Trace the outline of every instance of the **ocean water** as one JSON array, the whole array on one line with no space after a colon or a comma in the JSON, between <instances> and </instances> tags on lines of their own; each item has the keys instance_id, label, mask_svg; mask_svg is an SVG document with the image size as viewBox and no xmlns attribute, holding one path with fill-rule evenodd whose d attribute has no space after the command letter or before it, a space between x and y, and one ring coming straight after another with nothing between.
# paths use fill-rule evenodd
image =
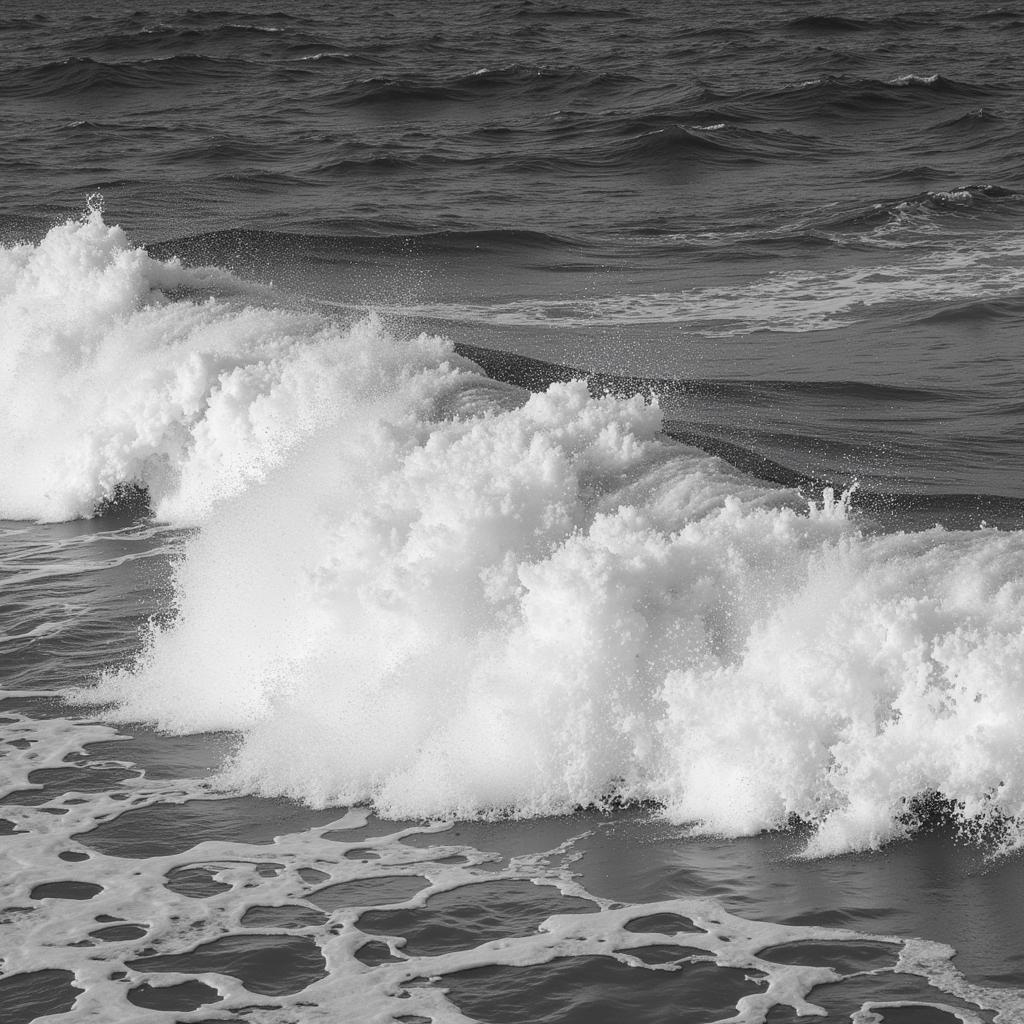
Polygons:
<instances>
[{"instance_id":1,"label":"ocean water","mask_svg":"<svg viewBox=\"0 0 1024 1024\"><path fill-rule=\"evenodd\" d=\"M1024 10L945 0L935 4L671 3L245 3L52 6L21 0L0 13L0 1020L21 1021L482 1024L781 1024L813 1018L864 1024L1024 1023L1024 378L1024 167L1021 160Z\"/></svg>"}]
</instances>

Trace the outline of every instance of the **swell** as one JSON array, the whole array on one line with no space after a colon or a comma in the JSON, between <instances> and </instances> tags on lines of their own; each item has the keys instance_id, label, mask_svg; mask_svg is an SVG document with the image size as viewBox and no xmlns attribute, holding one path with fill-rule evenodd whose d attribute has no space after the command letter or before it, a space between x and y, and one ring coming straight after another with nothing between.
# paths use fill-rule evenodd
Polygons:
<instances>
[{"instance_id":1,"label":"swell","mask_svg":"<svg viewBox=\"0 0 1024 1024\"><path fill-rule=\"evenodd\" d=\"M1021 193L1011 188L992 184L963 184L944 190L931 190L893 199L887 198L814 221L814 227L823 230L856 230L884 226L897 226L902 223L912 226L923 221L938 225L961 221L996 225L1012 223L1018 220L1024 212Z\"/></svg>"},{"instance_id":2,"label":"swell","mask_svg":"<svg viewBox=\"0 0 1024 1024\"><path fill-rule=\"evenodd\" d=\"M791 19L785 22L786 29L816 34L852 33L870 31L887 31L911 29L927 25L931 22L927 18L910 14L900 14L895 16L876 18L859 18L834 15L807 15Z\"/></svg>"},{"instance_id":3,"label":"swell","mask_svg":"<svg viewBox=\"0 0 1024 1024\"><path fill-rule=\"evenodd\" d=\"M764 88L683 88L675 81L658 77L647 79L632 73L617 71L593 71L585 67L518 63L481 68L471 73L393 76L379 75L355 78L341 84L321 74L316 62L305 62L304 73L312 75L313 97L332 106L350 107L442 103L506 102L532 100L556 104L572 116L573 105L605 101L635 114L641 110L663 115L663 128L669 120L703 123L791 118L856 118L891 113L917 117L951 112L965 100L990 101L1006 90L937 75L926 76L907 74L887 80L839 74L825 76L797 84ZM607 129L613 130L620 113L613 105L602 112ZM727 116L716 116L714 107Z\"/></svg>"},{"instance_id":4,"label":"swell","mask_svg":"<svg viewBox=\"0 0 1024 1024\"><path fill-rule=\"evenodd\" d=\"M363 227L365 233L346 233L331 235L240 229L206 232L153 243L147 249L157 258L180 257L189 262L224 263L254 267L263 266L282 257L327 260L340 264L368 257L441 257L465 254L511 255L561 250L583 246L582 240L546 232L521 229L478 229L425 232L412 230L383 233L380 221L376 220L347 227Z\"/></svg>"},{"instance_id":5,"label":"swell","mask_svg":"<svg viewBox=\"0 0 1024 1024\"><path fill-rule=\"evenodd\" d=\"M797 159L825 160L835 155L836 147L815 136L782 130L762 131L731 126L715 118L714 112L700 111L689 125L650 119L614 125L602 124L554 133L556 141L543 138L520 138L514 151L496 150L491 144L472 149L437 146L417 151L357 152L301 167L301 173L314 177L399 172L438 173L464 173L473 167L495 174L565 175L583 171L634 171L641 173L681 166L739 166Z\"/></svg>"},{"instance_id":6,"label":"swell","mask_svg":"<svg viewBox=\"0 0 1024 1024\"><path fill-rule=\"evenodd\" d=\"M596 162L607 165L631 165L642 167L685 160L714 164L722 163L737 164L803 157L824 156L824 142L819 138L782 129L768 132L729 126L719 123L708 127L688 127L676 124L642 130L615 152L602 154Z\"/></svg>"},{"instance_id":7,"label":"swell","mask_svg":"<svg viewBox=\"0 0 1024 1024\"><path fill-rule=\"evenodd\" d=\"M966 132L981 134L989 133L993 126L1003 123L1003 118L995 112L985 107L979 108L938 123L932 127L936 131L948 132L951 136Z\"/></svg>"},{"instance_id":8,"label":"swell","mask_svg":"<svg viewBox=\"0 0 1024 1024\"><path fill-rule=\"evenodd\" d=\"M335 42L296 29L289 24L286 29L275 25L249 24L236 20L205 25L186 19L184 23L166 23L146 24L134 29L106 32L76 39L72 45L84 55L97 52L111 51L121 53L135 52L148 57L172 55L209 48L266 45L268 35L287 32L279 42L284 53L311 48L318 50L335 49Z\"/></svg>"},{"instance_id":9,"label":"swell","mask_svg":"<svg viewBox=\"0 0 1024 1024\"><path fill-rule=\"evenodd\" d=\"M25 98L67 95L71 96L95 91L163 87L182 87L192 85L197 78L233 78L247 63L239 58L221 58L192 54L114 62L109 62L88 57L78 57L0 72L0 86L10 95Z\"/></svg>"},{"instance_id":10,"label":"swell","mask_svg":"<svg viewBox=\"0 0 1024 1024\"><path fill-rule=\"evenodd\" d=\"M814 33L823 32L827 33L836 32L858 32L872 27L871 22L857 19L838 16L816 15L809 15L792 19L785 24L788 29Z\"/></svg>"},{"instance_id":11,"label":"swell","mask_svg":"<svg viewBox=\"0 0 1024 1024\"><path fill-rule=\"evenodd\" d=\"M1019 321L1024 314L1024 298L1014 298L973 300L949 305L942 309L918 318L914 321L919 323L963 325L967 327L986 323Z\"/></svg>"},{"instance_id":12,"label":"swell","mask_svg":"<svg viewBox=\"0 0 1024 1024\"><path fill-rule=\"evenodd\" d=\"M751 404L774 404L796 395L819 396L835 400L847 399L886 402L934 402L943 398L943 392L931 389L855 381L820 381L695 379L651 378L586 371L504 351L490 349L455 341L455 349L485 370L488 375L531 390L545 390L552 382L566 382L584 377L595 394L611 393L623 395L656 393L663 396L680 396L696 394L715 400L741 401Z\"/></svg>"},{"instance_id":13,"label":"swell","mask_svg":"<svg viewBox=\"0 0 1024 1024\"><path fill-rule=\"evenodd\" d=\"M965 99L983 99L995 95L994 89L976 84L956 80L937 74L925 77L909 74L886 80L838 75L829 75L782 89L752 90L733 96L732 101L751 114L766 116L840 117L850 119L862 119L869 116L896 113L921 114L946 110Z\"/></svg>"},{"instance_id":14,"label":"swell","mask_svg":"<svg viewBox=\"0 0 1024 1024\"><path fill-rule=\"evenodd\" d=\"M523 96L550 97L554 100L564 101L578 95L596 97L631 86L639 80L634 75L611 72L595 72L579 67L562 68L555 66L516 63L457 75L392 77L382 75L356 79L339 87L331 85L318 93L318 97L344 106L389 105L463 101L471 102L492 97L507 99Z\"/></svg>"},{"instance_id":15,"label":"swell","mask_svg":"<svg viewBox=\"0 0 1024 1024\"><path fill-rule=\"evenodd\" d=\"M639 17L636 11L628 6L616 6L604 7L595 5L575 6L535 7L531 4L526 4L515 12L514 17L525 20L540 19L546 21L550 20L587 22L591 20L620 20L626 22L638 21Z\"/></svg>"}]
</instances>

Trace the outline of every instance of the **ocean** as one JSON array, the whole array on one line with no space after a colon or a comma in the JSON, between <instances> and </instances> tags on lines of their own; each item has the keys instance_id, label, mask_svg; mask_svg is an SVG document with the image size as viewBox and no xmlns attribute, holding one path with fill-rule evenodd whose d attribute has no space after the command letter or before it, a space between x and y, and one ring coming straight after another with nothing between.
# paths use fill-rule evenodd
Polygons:
<instances>
[{"instance_id":1,"label":"ocean","mask_svg":"<svg viewBox=\"0 0 1024 1024\"><path fill-rule=\"evenodd\" d=\"M1024 1023L1024 177L1024 10L958 0L736 3L503 0L452 3L200 0L64 6L17 0L0 13L0 1020L151 1024L693 1024L826 1020L865 1024Z\"/></svg>"}]
</instances>

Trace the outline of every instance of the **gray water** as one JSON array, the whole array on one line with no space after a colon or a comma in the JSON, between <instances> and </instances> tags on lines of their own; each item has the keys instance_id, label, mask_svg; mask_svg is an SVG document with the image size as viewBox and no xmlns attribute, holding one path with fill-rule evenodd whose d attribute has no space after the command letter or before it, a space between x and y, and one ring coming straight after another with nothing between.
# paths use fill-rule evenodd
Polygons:
<instances>
[{"instance_id":1,"label":"gray water","mask_svg":"<svg viewBox=\"0 0 1024 1024\"><path fill-rule=\"evenodd\" d=\"M0 235L5 243L0 312L0 672L4 689L0 1004L5 1020L239 1020L628 1021L798 1020L798 991L836 1020L942 1021L1021 1021L1020 857L999 829L1019 811L1015 734L1020 673L1022 241L1020 11L945 1L932 9L861 3L827 15L811 3L561 5L528 2L475 5L199 5L57 10L27 1L0 15ZM619 563L577 592L590 645L565 631L566 671L598 723L613 716L599 674L641 617L650 662L679 669L667 638L700 619L719 669L770 663L764 624L791 621L794 652L829 627L856 639L807 692L846 671L878 699L878 737L906 713L910 683L876 682L879 635L913 668L920 655L938 703L963 689L960 735L920 756L909 741L885 760L868 744L842 770L891 765L894 801L910 810L906 832L831 858L801 856L836 794L795 782L746 835L722 839L668 813L646 762L629 790L615 765L580 802L539 817L512 780L507 805L484 800L468 814L383 819L375 782L360 796L371 817L346 817L348 801L251 795L290 792L272 758L260 784L228 785L215 773L238 750L265 752L249 723L206 709L203 679L246 674L212 646L269 647L286 662L310 729L334 713L329 693L314 701L287 614L309 595L283 582L281 621L247 626L245 609L265 606L270 555L290 574L290 531L320 537L300 504L319 509L330 537L381 514L392 536L423 511L337 510L372 458L328 461L377 407L330 381L422 331L444 336L495 379L490 416L557 382L588 374L592 394L658 394L666 434L728 461L693 476L755 503L796 508L856 484L832 566L838 618L818 627L811 617L829 589L799 591L820 565L741 535L708 542L707 580L722 581L730 558L767 594L763 610L722 582L693 617ZM349 426L318 425L252 455L236 422L202 417L236 368L243 425L329 322L342 334L371 310L384 319L361 343L299 379L353 409ZM477 636L475 582L498 558L464 520L466 579L428 573L422 604L382 545L365 578L391 580L401 628L367 638L368 650L432 630ZM191 653L145 723L63 702L69 691L123 667L144 693L154 628ZM215 512L161 516L203 431L240 453L239 485L216 506L225 468L199 478ZM661 509L644 463L624 498L599 505L623 480L579 483L579 535L626 501ZM709 744L756 716L762 689L726 691L705 724ZM796 709L777 751L858 744ZM495 547L535 566L563 551L561 537L521 554L530 526L513 517L494 527ZM163 405L177 368L199 375L194 410ZM183 611L206 594L224 614L202 635ZM439 645L430 656L454 676L477 655ZM332 583L342 548L294 570ZM600 761L603 724L580 738L579 763ZM576 937L538 926L552 914L580 913ZM993 816L965 833L962 800L977 799ZM428 359L397 348L380 380ZM971 692L991 714L975 734L965 716ZM460 716L424 683L406 697ZM708 522L696 514L661 528L662 541ZM955 673L934 668L957 643L968 650ZM325 745L342 749L367 725L355 720ZM845 723L843 700L826 698L820 719ZM506 503L529 512L533 476ZM437 487L459 495L469 462ZM133 246L157 260L130 277ZM768 733L788 712L765 706ZM642 722L654 698L625 709Z\"/></svg>"}]
</instances>

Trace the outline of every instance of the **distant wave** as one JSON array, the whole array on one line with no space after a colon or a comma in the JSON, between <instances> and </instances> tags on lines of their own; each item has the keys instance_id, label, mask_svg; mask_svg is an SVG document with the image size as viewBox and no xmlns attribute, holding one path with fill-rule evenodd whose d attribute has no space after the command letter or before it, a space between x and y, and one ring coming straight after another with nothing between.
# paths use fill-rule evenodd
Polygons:
<instances>
[{"instance_id":1,"label":"distant wave","mask_svg":"<svg viewBox=\"0 0 1024 1024\"><path fill-rule=\"evenodd\" d=\"M1024 298L975 300L959 303L919 318L916 322L929 323L948 323L979 324L987 321L1018 320L1024 317Z\"/></svg>"},{"instance_id":2,"label":"distant wave","mask_svg":"<svg viewBox=\"0 0 1024 1024\"><path fill-rule=\"evenodd\" d=\"M849 17L838 15L807 15L791 19L785 22L785 27L796 31L826 34L875 31L882 32L900 29L907 29L930 24L933 19L929 16L912 12L876 17Z\"/></svg>"},{"instance_id":3,"label":"distant wave","mask_svg":"<svg viewBox=\"0 0 1024 1024\"><path fill-rule=\"evenodd\" d=\"M902 228L938 227L945 221L965 221L1015 223L1024 213L1024 195L1012 189L996 185L974 185L966 184L954 188L921 192L911 196L882 201L817 221L816 227L828 230L862 230L866 228L879 228L883 235L890 235ZM929 168L904 172L907 177L915 177L919 173L931 173Z\"/></svg>"},{"instance_id":4,"label":"distant wave","mask_svg":"<svg viewBox=\"0 0 1024 1024\"><path fill-rule=\"evenodd\" d=\"M513 16L521 19L565 20L616 19L629 21L638 18L638 12L632 6L619 6L603 7L595 5L577 6L535 6L529 1L518 9Z\"/></svg>"},{"instance_id":5,"label":"distant wave","mask_svg":"<svg viewBox=\"0 0 1024 1024\"><path fill-rule=\"evenodd\" d=\"M218 77L236 69L245 62L235 59L225 59L192 54L182 54L164 58L153 58L113 63L82 57L0 72L0 88L12 95L23 97L69 95L98 90L140 88L192 83L198 77Z\"/></svg>"},{"instance_id":6,"label":"distant wave","mask_svg":"<svg viewBox=\"0 0 1024 1024\"><path fill-rule=\"evenodd\" d=\"M137 23L135 28L123 28L75 40L75 49L83 53L114 52L120 54L137 53L149 56L172 56L185 52L216 49L228 57L230 47L251 45L269 34L285 34L280 43L285 52L312 48L324 50L337 48L329 41L288 26L255 24L225 19L196 22L186 14L175 19L174 23ZM278 20L271 16L266 20Z\"/></svg>"},{"instance_id":7,"label":"distant wave","mask_svg":"<svg viewBox=\"0 0 1024 1024\"><path fill-rule=\"evenodd\" d=\"M1024 246L1019 234L1007 233L968 245L952 239L939 250L933 244L915 249L912 256L828 270L768 270L741 285L715 284L646 292L626 290L621 293L555 298L530 297L499 302L426 302L388 306L389 312L406 317L514 328L553 327L583 329L672 324L679 330L707 337L726 337L770 331L792 333L838 330L883 314L903 318L924 315L953 302L1009 298L1024 289L1024 272L1020 267ZM891 227L886 212L867 219L841 218L842 231L832 226L835 239L847 232L847 244L879 249L906 247L913 230L900 222Z\"/></svg>"},{"instance_id":8,"label":"distant wave","mask_svg":"<svg viewBox=\"0 0 1024 1024\"><path fill-rule=\"evenodd\" d=\"M1016 229L1024 215L1021 193L1001 185L968 183L948 188L884 196L869 204L828 205L789 222L756 224L731 230L683 232L658 227L635 231L626 237L493 227L426 230L419 224L355 218L338 219L323 233L231 229L162 240L150 246L154 255L177 255L192 262L232 263L257 269L257 262L280 253L346 263L350 258L418 259L467 253L498 256L547 256L546 266L596 258L626 261L662 253L797 252L841 245L877 249L959 247L962 265L947 272L941 255L932 269L952 299L969 298L976 279L969 268L990 258L1011 260L994 277L986 270L980 270L978 299L1000 297L983 291L999 278L999 289L1014 287L1015 237L1003 233L967 240L961 232L993 228ZM789 155L812 159L817 139L785 133L769 135L735 128L675 128L616 138L614 144L591 153L588 161L568 155L550 158L550 168L584 165L593 168L642 165L649 171L694 165L711 167L786 159ZM294 181L374 172L402 175L444 164L444 154L435 157L439 164L372 152L301 167ZM187 161L207 153L226 158L255 158L256 152L231 137L206 139L185 145L180 158ZM923 283L931 271L924 251L915 264L893 268L893 294L928 294L928 286L912 284L919 278ZM856 300L857 278L838 273L817 278L817 297L827 304L829 294ZM923 166L881 176L878 181L932 181L945 178L940 169ZM530 299L515 307L493 306L489 315L531 321ZM686 303L667 295L652 298L664 315L683 315ZM703 292L709 317L728 301L728 288ZM542 157L528 154L506 164L505 173L527 173ZM424 316L473 316L471 304L462 309L421 309ZM537 304L551 315L571 314L572 301ZM599 306L612 316L616 299L606 296L591 303L596 316ZM779 280L771 285L771 297L782 299L785 289ZM812 280L794 280L794 293L812 286ZM872 285L862 296L872 298L879 289ZM771 304L762 312L770 318Z\"/></svg>"},{"instance_id":9,"label":"distant wave","mask_svg":"<svg viewBox=\"0 0 1024 1024\"><path fill-rule=\"evenodd\" d=\"M513 64L494 68L483 67L473 72L433 78L377 76L357 79L339 87L331 85L324 94L345 105L388 104L472 100L485 95L496 94L507 96L525 93L535 95L548 93L566 98L576 94L599 94L638 81L634 76L608 72L594 72L576 67L562 68L544 65Z\"/></svg>"},{"instance_id":10,"label":"distant wave","mask_svg":"<svg viewBox=\"0 0 1024 1024\"><path fill-rule=\"evenodd\" d=\"M730 40L754 37L757 33L756 29L743 25L716 24L712 27L696 26L685 30L685 39L709 39Z\"/></svg>"},{"instance_id":11,"label":"distant wave","mask_svg":"<svg viewBox=\"0 0 1024 1024\"><path fill-rule=\"evenodd\" d=\"M880 181L919 181L941 179L947 177L946 173L940 168L925 164L916 164L918 165L907 166L881 172L871 176L871 180Z\"/></svg>"},{"instance_id":12,"label":"distant wave","mask_svg":"<svg viewBox=\"0 0 1024 1024\"><path fill-rule=\"evenodd\" d=\"M204 9L200 8L186 7L180 16L182 21L187 24L200 25L220 25L226 22L231 23L238 21L241 16L238 8L212 8ZM279 23L286 26L303 20L302 15L277 8L269 10L259 15L259 21L264 22ZM133 16L138 20L148 22L148 17L145 13L141 12Z\"/></svg>"},{"instance_id":13,"label":"distant wave","mask_svg":"<svg viewBox=\"0 0 1024 1024\"><path fill-rule=\"evenodd\" d=\"M714 164L730 163L736 165L801 158L824 159L835 154L837 148L818 136L782 129L761 131L729 123L729 112L703 108L693 111L689 125L659 118L636 119L625 117L603 123L577 123L551 131L560 140L554 143L549 139L517 139L517 145L507 150L491 146L422 148L411 152L368 148L348 152L304 167L300 171L314 175L363 174L418 169L425 173L435 169L479 167L493 173L570 173L583 169L635 168L640 172L685 161Z\"/></svg>"},{"instance_id":14,"label":"distant wave","mask_svg":"<svg viewBox=\"0 0 1024 1024\"><path fill-rule=\"evenodd\" d=\"M169 164L180 163L192 163L198 159L214 165L245 159L252 160L258 159L262 152L261 144L250 136L234 136L224 133L211 134L195 139L184 138L179 144L168 148L166 159ZM288 175L283 173L278 176L278 180L287 181Z\"/></svg>"},{"instance_id":15,"label":"distant wave","mask_svg":"<svg viewBox=\"0 0 1024 1024\"><path fill-rule=\"evenodd\" d=\"M734 99L748 109L796 113L811 116L859 116L912 106L924 109L944 109L953 98L979 98L992 95L990 89L973 84L954 80L938 74L926 76L907 74L888 80L829 75L779 90L750 91Z\"/></svg>"},{"instance_id":16,"label":"distant wave","mask_svg":"<svg viewBox=\"0 0 1024 1024\"><path fill-rule=\"evenodd\" d=\"M538 231L507 229L419 232L414 231L382 233L379 221L366 224L366 233L330 235L262 231L254 229L232 229L185 236L151 244L148 249L153 255L165 258L179 256L191 262L225 263L248 253L262 260L281 254L300 256L328 257L341 263L354 256L450 256L458 253L493 254L531 253L579 248L583 243L578 239Z\"/></svg>"},{"instance_id":17,"label":"distant wave","mask_svg":"<svg viewBox=\"0 0 1024 1024\"><path fill-rule=\"evenodd\" d=\"M1004 119L993 111L984 107L979 108L938 123L933 126L935 130L953 129L957 133L987 131L990 127L1001 123Z\"/></svg>"},{"instance_id":18,"label":"distant wave","mask_svg":"<svg viewBox=\"0 0 1024 1024\"><path fill-rule=\"evenodd\" d=\"M687 157L715 162L757 162L800 155L811 156L821 153L821 139L784 130L765 132L741 128L731 128L724 123L702 126L685 127L677 124L644 132L627 143L620 152L620 160L623 155L634 161L672 161Z\"/></svg>"},{"instance_id":19,"label":"distant wave","mask_svg":"<svg viewBox=\"0 0 1024 1024\"><path fill-rule=\"evenodd\" d=\"M432 166L441 166L452 163L477 164L484 162L480 156L470 157L460 161L429 153L423 153L412 156L383 152L372 152L361 156L353 156L319 161L302 169L303 174L313 176L343 177L356 173L385 174L389 172L407 170L413 168L428 168Z\"/></svg>"},{"instance_id":20,"label":"distant wave","mask_svg":"<svg viewBox=\"0 0 1024 1024\"><path fill-rule=\"evenodd\" d=\"M786 28L815 32L841 32L862 31L872 26L870 22L841 16L810 15L792 19L786 23Z\"/></svg>"},{"instance_id":21,"label":"distant wave","mask_svg":"<svg viewBox=\"0 0 1024 1024\"><path fill-rule=\"evenodd\" d=\"M581 370L529 357L459 342L454 348L485 370L489 376L535 390L542 390L556 382L567 382L584 376L595 394L657 394L663 396L698 394L704 397L748 404L775 404L792 395L818 395L834 399L851 398L866 401L909 403L942 401L942 393L933 389L857 381L753 380L651 378Z\"/></svg>"}]
</instances>

